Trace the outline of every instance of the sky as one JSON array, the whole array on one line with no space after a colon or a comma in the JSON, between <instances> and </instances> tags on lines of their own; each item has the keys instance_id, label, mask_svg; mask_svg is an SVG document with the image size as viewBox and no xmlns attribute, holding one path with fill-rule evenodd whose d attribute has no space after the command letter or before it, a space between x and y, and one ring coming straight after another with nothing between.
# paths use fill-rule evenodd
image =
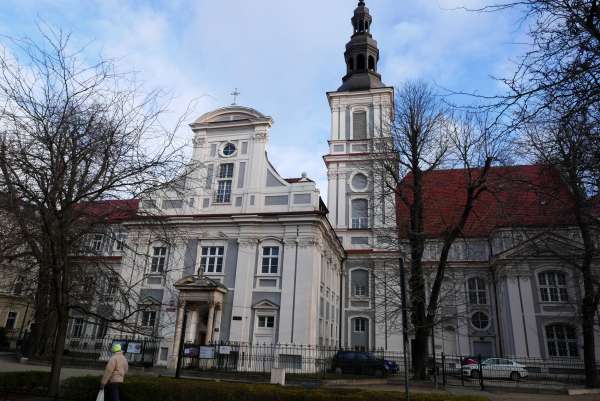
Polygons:
<instances>
[{"instance_id":1,"label":"sky","mask_svg":"<svg viewBox=\"0 0 600 401\"><path fill-rule=\"evenodd\" d=\"M327 177L322 157L328 150L330 115L326 92L338 89L345 71L343 52L352 32L350 21L357 0L186 0L2 0L0 4L0 35L15 37L38 37L38 25L45 24L71 33L74 44L85 48L85 56L92 60L98 57L114 58L120 71L135 71L147 89L158 88L167 91L171 98L170 109L174 116L184 113L191 103L194 107L188 123L208 111L231 104L233 88L239 88L238 104L254 108L274 119L269 142L269 159L284 177L299 177L303 171L316 181L325 198ZM379 44L381 58L378 68L386 85L398 87L408 80L421 80L429 82L441 91L449 90L493 94L504 90L494 77L508 76L522 51L523 31L516 12L478 13L461 10L460 6L479 7L485 0L365 0L373 16L372 33ZM178 132L179 139L191 144L192 131L185 127Z\"/></svg>"}]
</instances>

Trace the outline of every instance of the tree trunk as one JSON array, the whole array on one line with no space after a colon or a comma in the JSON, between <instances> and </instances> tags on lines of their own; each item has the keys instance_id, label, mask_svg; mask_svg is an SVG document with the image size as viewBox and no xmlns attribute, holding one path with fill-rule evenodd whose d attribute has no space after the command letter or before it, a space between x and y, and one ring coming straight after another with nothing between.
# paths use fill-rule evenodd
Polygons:
<instances>
[{"instance_id":1,"label":"tree trunk","mask_svg":"<svg viewBox=\"0 0 600 401\"><path fill-rule=\"evenodd\" d=\"M429 329L423 326L415 329L415 337L412 348L412 357L414 373L414 378L417 380L423 380L427 379L427 362L429 355L428 349Z\"/></svg>"},{"instance_id":2,"label":"tree trunk","mask_svg":"<svg viewBox=\"0 0 600 401\"><path fill-rule=\"evenodd\" d=\"M60 387L60 377L62 366L63 356L65 347L65 343L68 325L68 312L64 310L58 313L57 324L57 331L54 342L54 351L52 357L52 362L50 375L49 390L48 389L49 396L55 397L59 395Z\"/></svg>"},{"instance_id":3,"label":"tree trunk","mask_svg":"<svg viewBox=\"0 0 600 401\"><path fill-rule=\"evenodd\" d=\"M597 368L595 358L595 348L594 325L595 312L596 310L593 300L588 296L583 299L582 318L583 349L584 355L585 377L586 387L593 388L598 386L598 381Z\"/></svg>"}]
</instances>

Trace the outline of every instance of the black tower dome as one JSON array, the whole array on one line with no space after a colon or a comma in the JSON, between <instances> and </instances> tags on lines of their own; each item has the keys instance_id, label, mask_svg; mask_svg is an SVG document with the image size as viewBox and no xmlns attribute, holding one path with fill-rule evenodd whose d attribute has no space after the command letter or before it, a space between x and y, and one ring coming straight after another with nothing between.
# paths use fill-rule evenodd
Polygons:
<instances>
[{"instance_id":1,"label":"black tower dome","mask_svg":"<svg viewBox=\"0 0 600 401\"><path fill-rule=\"evenodd\" d=\"M354 31L350 41L346 45L345 58L347 69L346 75L342 78L343 84L337 91L352 91L365 90L384 87L384 85L381 81L381 77L377 72L377 64L379 60L379 50L377 46L377 42L372 38L370 31L372 22L372 18L363 0L360 0L354 12L354 16L351 19Z\"/></svg>"}]
</instances>

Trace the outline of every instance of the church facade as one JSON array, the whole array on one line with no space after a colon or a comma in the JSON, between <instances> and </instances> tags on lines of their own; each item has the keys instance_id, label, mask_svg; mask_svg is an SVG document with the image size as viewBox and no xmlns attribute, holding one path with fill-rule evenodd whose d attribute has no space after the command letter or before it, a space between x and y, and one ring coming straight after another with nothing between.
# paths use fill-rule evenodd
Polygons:
<instances>
[{"instance_id":1,"label":"church facade","mask_svg":"<svg viewBox=\"0 0 600 401\"><path fill-rule=\"evenodd\" d=\"M387 247L378 235L379 230L396 227L397 217L394 202L383 195L372 169L373 141L391 136L388 130L394 111L394 88L384 84L378 71L379 49L371 33L372 15L362 0L352 16L352 35L344 53L346 72L338 89L327 94L332 116L328 153L323 157L328 179L326 206L315 183L307 176L283 178L269 161L266 149L273 120L255 109L234 105L208 112L189 125L193 135L193 150L188 174L174 186L151 195L134 204L138 216L115 223L113 238L90 238L91 246L109 260L117 282L134 289L139 310L130 320L137 332L161 339L155 364L174 367L181 343L301 344L336 348L402 350L402 337L397 313L389 312L398 299L381 300L379 272L398 271L398 260L405 252ZM456 243L451 252L451 266L440 323L434 329L435 352L458 355L492 355L582 359L582 339L576 316L582 285L578 274L557 256L540 250L543 243L576 253L578 239L571 221L556 221L536 213L533 219L517 218L494 226L499 217L487 215L485 229L474 230ZM120 328L74 314L69 325L69 342L86 337L100 338L121 333ZM106 286L106 296L98 300L100 316L119 307L110 285ZM432 234L425 251L426 264L434 266L440 243ZM452 173L446 173L434 187L451 181ZM538 206L522 202L529 214ZM447 200L442 194L438 209L443 211Z\"/></svg>"}]
</instances>

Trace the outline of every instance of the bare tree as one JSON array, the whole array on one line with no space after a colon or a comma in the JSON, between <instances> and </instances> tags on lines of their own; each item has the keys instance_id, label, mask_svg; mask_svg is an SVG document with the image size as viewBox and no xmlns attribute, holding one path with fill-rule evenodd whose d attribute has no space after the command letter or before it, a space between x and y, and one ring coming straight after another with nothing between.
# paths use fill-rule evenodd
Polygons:
<instances>
[{"instance_id":1,"label":"bare tree","mask_svg":"<svg viewBox=\"0 0 600 401\"><path fill-rule=\"evenodd\" d=\"M389 196L397 202L397 223L388 243L406 250L409 267L409 291L411 323L414 334L412 358L415 377L424 378L428 351L428 339L435 324L447 270L449 252L454 242L461 237L474 203L485 189L489 172L505 143L502 138L490 125L486 118L473 114L453 115L427 84L419 82L405 84L396 95L395 119L390 127L391 137L375 141L374 174ZM458 166L464 170L465 188L464 199L458 214L449 216L442 230L435 235L442 243L439 257L432 272L427 271L422 260L428 236L425 225L427 200L426 193L431 186L430 176L438 169ZM427 277L431 274L429 294L426 289ZM402 308L401 303L396 302L390 308ZM391 276L390 282L400 282ZM380 234L384 235L385 227Z\"/></svg>"},{"instance_id":2,"label":"bare tree","mask_svg":"<svg viewBox=\"0 0 600 401\"><path fill-rule=\"evenodd\" d=\"M501 1L485 6L477 11L491 12L513 9L521 10L524 22L529 24L530 47L521 58L513 75L502 80L509 90L506 95L498 97L494 105L507 112L509 125L522 132L535 156L534 161L543 163L559 171L563 181L571 190L574 200L572 210L582 237L584 247L583 260L576 262L584 278L584 295L581 307L586 385L590 387L599 385L594 353L593 317L598 307L598 290L592 267L592 261L598 251L593 237L598 235L594 228L598 219L591 212L594 202L598 195L599 138L598 129L600 122L600 2L596 0L521 0L517 1Z\"/></svg>"},{"instance_id":3,"label":"bare tree","mask_svg":"<svg viewBox=\"0 0 600 401\"><path fill-rule=\"evenodd\" d=\"M600 191L600 126L597 119L600 114L599 102L595 106L573 111L570 105L564 106L561 101L539 112L535 119L529 119L522 127L526 148L534 160L558 171L563 184L569 189L571 195L568 204L564 205L573 216L581 238L582 250L568 257L568 263L581 273L583 281L583 296L579 306L583 339L584 361L587 387L595 387L599 385L597 367L595 359L595 339L594 326L600 300L600 273L594 265L600 258L600 251L598 244L600 237L600 206L598 202Z\"/></svg>"},{"instance_id":4,"label":"bare tree","mask_svg":"<svg viewBox=\"0 0 600 401\"><path fill-rule=\"evenodd\" d=\"M52 363L49 391L51 395L57 395L68 321L71 311L80 307L82 270L87 267L78 260L84 236L111 222L109 216L93 212L90 206L101 200L138 196L165 185L182 173L182 156L173 142L174 130L168 130L160 122L165 109L160 91L143 92L133 75L117 73L111 61L102 59L94 64L85 63L82 52L72 50L69 35L47 29L42 32L43 40L37 43L29 39L7 41L0 59L0 191L7 195L1 211L16 225L15 234L23 240L37 265L34 337L48 339Z\"/></svg>"}]
</instances>

